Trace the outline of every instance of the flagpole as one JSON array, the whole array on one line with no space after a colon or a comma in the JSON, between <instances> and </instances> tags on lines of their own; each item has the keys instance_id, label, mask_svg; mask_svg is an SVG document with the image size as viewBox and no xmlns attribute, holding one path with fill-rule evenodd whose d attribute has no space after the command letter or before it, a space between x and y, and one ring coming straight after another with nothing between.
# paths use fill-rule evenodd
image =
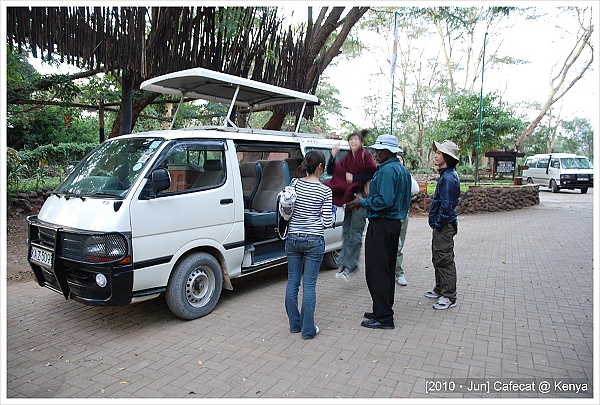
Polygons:
<instances>
[{"instance_id":1,"label":"flagpole","mask_svg":"<svg viewBox=\"0 0 600 405\"><path fill-rule=\"evenodd\" d=\"M397 12L394 12L394 36L393 51L391 63L391 70L390 72L392 84L391 101L391 115L390 130L390 134L393 135L394 106L394 84L395 70L397 58L397 44L398 40L397 19Z\"/></svg>"},{"instance_id":2,"label":"flagpole","mask_svg":"<svg viewBox=\"0 0 600 405\"><path fill-rule=\"evenodd\" d=\"M484 104L483 95L484 72L485 62L485 58L486 42L488 33L486 31L484 38L483 52L482 59L481 84L480 94L479 115L479 120L477 140L477 144L475 152L476 153L475 166L475 185L479 184L478 183L479 177L479 154L481 146L481 139L482 126L483 102Z\"/></svg>"}]
</instances>

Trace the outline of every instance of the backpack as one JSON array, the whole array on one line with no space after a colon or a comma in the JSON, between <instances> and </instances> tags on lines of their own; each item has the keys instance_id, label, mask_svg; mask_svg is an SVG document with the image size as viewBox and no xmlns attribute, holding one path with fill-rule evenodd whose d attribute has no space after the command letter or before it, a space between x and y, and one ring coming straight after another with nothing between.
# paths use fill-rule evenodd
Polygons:
<instances>
[{"instance_id":1,"label":"backpack","mask_svg":"<svg viewBox=\"0 0 600 405\"><path fill-rule=\"evenodd\" d=\"M287 186L285 186L283 190L278 193L277 198L277 223L276 230L278 237L282 240L287 237L288 225L293 213L296 197L296 178Z\"/></svg>"}]
</instances>

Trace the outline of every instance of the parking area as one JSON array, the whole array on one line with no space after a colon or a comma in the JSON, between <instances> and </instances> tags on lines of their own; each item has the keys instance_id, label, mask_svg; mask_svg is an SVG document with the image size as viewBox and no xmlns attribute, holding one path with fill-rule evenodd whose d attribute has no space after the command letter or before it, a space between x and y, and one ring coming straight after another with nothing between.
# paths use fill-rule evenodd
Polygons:
<instances>
[{"instance_id":1,"label":"parking area","mask_svg":"<svg viewBox=\"0 0 600 405\"><path fill-rule=\"evenodd\" d=\"M116 308L86 307L30 282L9 283L6 290L5 362L6 372L1 402L29 398L29 404L50 399L158 398L176 403L180 399L265 399L312 398L316 401L336 398L389 399L475 398L479 399L578 398L592 400L594 389L594 302L594 244L593 193L539 191L541 204L520 210L460 216L455 248L458 277L458 307L438 312L423 294L433 283L430 246L431 234L426 217L410 217L404 253L408 287L395 286L395 330L373 330L360 327L363 312L372 309L363 271L349 284L335 279L333 271L322 271L318 281L315 320L321 331L313 340L304 340L289 332L284 305L286 267L234 282L234 291L224 291L213 313L195 321L183 321L173 316L162 299Z\"/></svg>"}]
</instances>

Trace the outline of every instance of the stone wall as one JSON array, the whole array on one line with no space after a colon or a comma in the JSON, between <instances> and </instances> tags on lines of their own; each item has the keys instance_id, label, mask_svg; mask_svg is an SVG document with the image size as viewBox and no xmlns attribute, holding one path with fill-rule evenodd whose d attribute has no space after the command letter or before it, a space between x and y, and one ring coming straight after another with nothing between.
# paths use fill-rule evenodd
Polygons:
<instances>
[{"instance_id":1,"label":"stone wall","mask_svg":"<svg viewBox=\"0 0 600 405\"><path fill-rule=\"evenodd\" d=\"M480 212L490 212L514 210L539 204L539 187L535 185L524 185L522 186L472 186L466 191L462 193L457 210L458 214L466 214ZM25 214L37 213L52 189L45 188L40 190L23 193L13 193L9 201L9 211ZM420 214L428 212L431 201L432 195L427 195L427 201L425 201L425 194L420 193L413 196L411 200L411 213Z\"/></svg>"},{"instance_id":2,"label":"stone wall","mask_svg":"<svg viewBox=\"0 0 600 405\"><path fill-rule=\"evenodd\" d=\"M50 186L36 191L18 192L12 193L9 198L8 205L9 212L29 215L39 212L44 202L52 190Z\"/></svg>"},{"instance_id":3,"label":"stone wall","mask_svg":"<svg viewBox=\"0 0 600 405\"><path fill-rule=\"evenodd\" d=\"M520 186L472 186L466 191L461 194L460 200L457 210L457 214L467 214L479 212L491 212L515 210L539 204L539 187L536 185L524 185ZM411 212L428 212L432 197L432 195L427 195L427 200L425 203L425 195L421 193L412 197L411 204Z\"/></svg>"}]
</instances>

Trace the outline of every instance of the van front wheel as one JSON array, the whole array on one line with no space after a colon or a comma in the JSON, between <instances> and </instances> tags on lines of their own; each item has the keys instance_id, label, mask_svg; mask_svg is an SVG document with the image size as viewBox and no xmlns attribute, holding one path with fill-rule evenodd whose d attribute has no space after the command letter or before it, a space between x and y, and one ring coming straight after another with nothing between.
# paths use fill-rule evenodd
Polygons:
<instances>
[{"instance_id":1,"label":"van front wheel","mask_svg":"<svg viewBox=\"0 0 600 405\"><path fill-rule=\"evenodd\" d=\"M586 194L588 192L588 188L581 188L581 194Z\"/></svg>"},{"instance_id":2,"label":"van front wheel","mask_svg":"<svg viewBox=\"0 0 600 405\"><path fill-rule=\"evenodd\" d=\"M550 183L550 186L552 193L556 193L560 191L559 187L557 185L555 180L553 178Z\"/></svg>"},{"instance_id":3,"label":"van front wheel","mask_svg":"<svg viewBox=\"0 0 600 405\"><path fill-rule=\"evenodd\" d=\"M204 252L189 254L174 269L167 287L165 297L168 307L176 316L187 320L196 319L205 316L213 310L219 300L222 289L223 278L219 262L211 255Z\"/></svg>"}]
</instances>

